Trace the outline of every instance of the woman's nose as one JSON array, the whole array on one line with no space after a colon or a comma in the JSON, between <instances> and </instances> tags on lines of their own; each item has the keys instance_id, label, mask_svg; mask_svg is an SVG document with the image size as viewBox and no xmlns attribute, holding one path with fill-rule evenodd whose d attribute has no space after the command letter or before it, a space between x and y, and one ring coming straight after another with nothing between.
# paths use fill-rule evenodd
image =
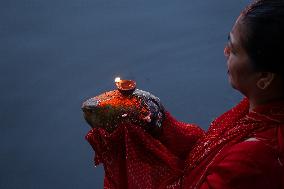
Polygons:
<instances>
[{"instance_id":1,"label":"woman's nose","mask_svg":"<svg viewBox=\"0 0 284 189\"><path fill-rule=\"evenodd\" d=\"M224 49L224 55L227 59L228 58L230 54L230 50L228 46L226 45Z\"/></svg>"}]
</instances>

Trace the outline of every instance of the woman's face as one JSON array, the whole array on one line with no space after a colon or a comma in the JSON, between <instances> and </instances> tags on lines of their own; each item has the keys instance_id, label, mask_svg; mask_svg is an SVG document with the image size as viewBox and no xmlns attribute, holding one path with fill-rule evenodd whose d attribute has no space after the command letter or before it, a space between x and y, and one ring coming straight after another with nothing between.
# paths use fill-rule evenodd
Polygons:
<instances>
[{"instance_id":1,"label":"woman's face","mask_svg":"<svg viewBox=\"0 0 284 189\"><path fill-rule=\"evenodd\" d=\"M241 20L241 17L239 17L236 22L232 30L229 35L228 39L228 43L225 48L224 50L224 54L227 59L227 66L229 81L231 83L232 87L238 90L246 96L250 95L251 91L255 88L257 80L257 72L254 71L252 64L248 55L241 43L243 36L246 32L245 27Z\"/></svg>"}]
</instances>

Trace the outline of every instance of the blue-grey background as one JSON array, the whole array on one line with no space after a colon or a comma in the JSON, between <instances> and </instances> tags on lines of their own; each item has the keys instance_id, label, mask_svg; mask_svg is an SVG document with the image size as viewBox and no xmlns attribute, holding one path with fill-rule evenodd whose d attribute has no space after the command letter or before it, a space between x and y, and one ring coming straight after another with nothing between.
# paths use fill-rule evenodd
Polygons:
<instances>
[{"instance_id":1,"label":"blue-grey background","mask_svg":"<svg viewBox=\"0 0 284 189\"><path fill-rule=\"evenodd\" d=\"M137 80L138 88L152 92L161 99L168 110L179 120L196 123L206 129L211 120L238 102L243 97L229 86L227 79L225 59L223 55L223 48L226 42L228 33L240 12L249 1L245 0L232 1L228 0L155 0L151 1L139 0L1 0L0 4L0 141L0 189L60 189L65 188L72 189L103 188L103 170L101 166L94 168L93 159L94 153L84 138L89 128L83 119L80 107L83 100L114 88L113 81L116 76Z\"/></svg>"}]
</instances>

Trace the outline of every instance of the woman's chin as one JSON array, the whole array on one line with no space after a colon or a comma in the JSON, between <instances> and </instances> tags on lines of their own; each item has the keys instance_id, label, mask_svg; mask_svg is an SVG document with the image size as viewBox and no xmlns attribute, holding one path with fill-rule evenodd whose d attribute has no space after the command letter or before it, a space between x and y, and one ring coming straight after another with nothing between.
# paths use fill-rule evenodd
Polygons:
<instances>
[{"instance_id":1,"label":"woman's chin","mask_svg":"<svg viewBox=\"0 0 284 189\"><path fill-rule=\"evenodd\" d=\"M232 80L230 76L229 75L228 80L232 88L237 90L236 86Z\"/></svg>"}]
</instances>

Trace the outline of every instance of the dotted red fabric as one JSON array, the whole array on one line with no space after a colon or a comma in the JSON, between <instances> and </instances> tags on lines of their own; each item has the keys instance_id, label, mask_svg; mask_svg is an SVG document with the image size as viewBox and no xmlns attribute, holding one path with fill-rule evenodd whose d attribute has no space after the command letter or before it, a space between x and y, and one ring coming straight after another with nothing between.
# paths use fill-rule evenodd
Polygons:
<instances>
[{"instance_id":1,"label":"dotted red fabric","mask_svg":"<svg viewBox=\"0 0 284 189\"><path fill-rule=\"evenodd\" d=\"M111 134L100 128L94 128L87 134L86 138L92 146L96 153L95 158L95 164L103 163L105 172L105 188L125 189L128 188L142 189L149 188L165 188L170 182L172 186L167 186L170 188L175 188L180 186L180 179L183 174L184 160L186 156L194 144L205 132L195 125L179 122L168 113L166 113L166 117L163 123L163 134L159 137L154 138L138 125L126 124L121 125Z\"/></svg>"},{"instance_id":2,"label":"dotted red fabric","mask_svg":"<svg viewBox=\"0 0 284 189\"><path fill-rule=\"evenodd\" d=\"M103 163L105 171L105 188L118 189L124 189L128 188L133 189L147 188L151 189L164 188L170 188L174 189L181 188L255 188L252 186L257 186L257 188L284 188L284 169L283 165L284 159L284 102L261 106L250 112L249 113L249 101L245 99L233 108L213 121L207 133L205 133L197 126L180 122L175 119L167 112L166 117L163 123L163 132L161 136L157 137L153 137L138 125L125 124L120 126L112 133L108 133L104 130L99 128L94 128L87 134L86 138L92 146L96 153L95 158L95 164ZM255 142L243 142L251 138Z\"/></svg>"},{"instance_id":3,"label":"dotted red fabric","mask_svg":"<svg viewBox=\"0 0 284 189\"><path fill-rule=\"evenodd\" d=\"M283 140L284 134L284 102L278 102L260 106L249 112L249 103L248 99L244 99L238 105L219 117L211 124L207 133L201 138L196 143L190 152L186 160L185 172L183 177L182 188L216 188L229 189L240 188L244 189L259 188L263 189L266 188L277 189L284 188L284 166L283 168L284 156Z\"/></svg>"}]
</instances>

